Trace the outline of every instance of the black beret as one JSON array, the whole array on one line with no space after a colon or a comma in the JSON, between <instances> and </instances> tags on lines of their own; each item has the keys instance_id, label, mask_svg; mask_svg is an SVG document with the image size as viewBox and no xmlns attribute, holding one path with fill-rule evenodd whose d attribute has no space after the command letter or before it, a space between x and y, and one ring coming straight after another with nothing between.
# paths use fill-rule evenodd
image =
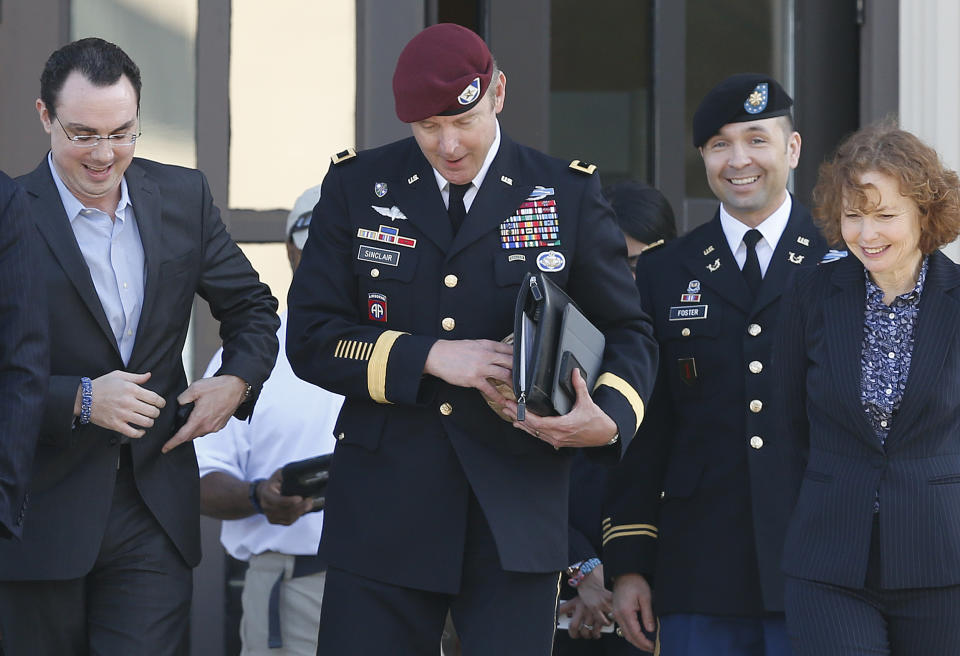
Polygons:
<instances>
[{"instance_id":1,"label":"black beret","mask_svg":"<svg viewBox=\"0 0 960 656\"><path fill-rule=\"evenodd\" d=\"M450 23L440 23L423 30L408 43L399 56L393 79L396 113L401 121L411 123L439 115L453 115L466 112L477 104L487 91L493 72L493 58L486 44L476 33L462 26Z\"/></svg>"},{"instance_id":2,"label":"black beret","mask_svg":"<svg viewBox=\"0 0 960 656\"><path fill-rule=\"evenodd\" d=\"M726 124L756 120L789 115L793 101L778 82L770 76L752 73L743 73L730 76L721 82L706 94L697 109L693 119L693 143L696 148L700 147L716 134Z\"/></svg>"}]
</instances>

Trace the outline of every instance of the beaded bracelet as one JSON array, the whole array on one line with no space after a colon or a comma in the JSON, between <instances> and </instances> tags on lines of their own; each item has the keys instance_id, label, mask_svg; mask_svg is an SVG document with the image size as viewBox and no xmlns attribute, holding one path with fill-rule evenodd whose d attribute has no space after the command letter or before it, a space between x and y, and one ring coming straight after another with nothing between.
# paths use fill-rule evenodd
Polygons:
<instances>
[{"instance_id":1,"label":"beaded bracelet","mask_svg":"<svg viewBox=\"0 0 960 656\"><path fill-rule=\"evenodd\" d=\"M86 377L81 377L81 407L79 421L80 424L87 424L91 421L92 399L92 382L90 378Z\"/></svg>"},{"instance_id":2,"label":"beaded bracelet","mask_svg":"<svg viewBox=\"0 0 960 656\"><path fill-rule=\"evenodd\" d=\"M597 558L593 557L575 566L576 571L567 582L572 587L576 588L590 572L592 572L597 566L601 565L601 561Z\"/></svg>"}]
</instances>

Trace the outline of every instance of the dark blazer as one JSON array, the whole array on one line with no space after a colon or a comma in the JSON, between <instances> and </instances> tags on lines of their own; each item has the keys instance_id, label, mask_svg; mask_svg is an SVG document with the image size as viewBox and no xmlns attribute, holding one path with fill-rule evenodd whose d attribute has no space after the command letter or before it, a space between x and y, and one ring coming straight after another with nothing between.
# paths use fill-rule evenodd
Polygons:
<instances>
[{"instance_id":1,"label":"dark blazer","mask_svg":"<svg viewBox=\"0 0 960 656\"><path fill-rule=\"evenodd\" d=\"M90 424L74 428L73 408L81 376L95 378L117 369L153 375L144 386L166 398L166 406L143 438L130 440L136 483L142 498L189 565L196 565L200 557L198 472L193 444L185 444L162 456L159 448L173 435L176 398L187 386L181 355L188 327L194 293L204 298L219 321L225 356L219 373L237 375L258 390L272 368L278 348L276 302L225 230L201 172L135 158L125 174L145 254L145 284L143 308L129 365L125 367L52 177L46 157L35 170L19 179L27 192L33 218L44 245L33 268L44 283L49 305L51 376L33 471L30 514L20 545L0 545L0 580L74 579L88 573L98 553L113 494L121 435ZM249 416L256 394L238 409L237 417Z\"/></svg>"},{"instance_id":2,"label":"dark blazer","mask_svg":"<svg viewBox=\"0 0 960 656\"><path fill-rule=\"evenodd\" d=\"M864 586L872 527L874 495L879 490L880 585L884 588L917 588L960 584L960 268L937 250L931 254L914 335L914 348L904 395L884 447L880 444L864 413L860 398L861 360L865 304L865 276L862 264L852 255L800 276L784 301L783 324L777 346L778 375L783 403L783 437L806 456L798 500L789 524L783 562L787 575L855 588Z\"/></svg>"},{"instance_id":3,"label":"dark blazer","mask_svg":"<svg viewBox=\"0 0 960 656\"><path fill-rule=\"evenodd\" d=\"M610 576L627 572L654 573L657 611L748 616L783 610L783 577L779 566L792 486L782 469L771 401L770 354L780 308L780 297L789 277L801 268L817 264L826 246L805 208L794 200L791 214L754 300L723 234L719 216L685 236L639 258L637 280L645 310L651 314L661 349L660 369L649 412L621 466L628 472L613 478L626 484L610 491L610 516L603 531L605 560Z\"/></svg>"},{"instance_id":4,"label":"dark blazer","mask_svg":"<svg viewBox=\"0 0 960 656\"><path fill-rule=\"evenodd\" d=\"M455 237L432 170L412 137L356 156L329 168L304 252L289 294L288 357L297 376L346 396L335 431L339 440L331 469L321 550L336 567L392 584L451 593L459 586L469 488L475 493L496 540L502 566L509 571L550 572L567 567L567 506L570 457L497 418L475 389L456 387L422 374L427 354L437 339L501 339L513 331L514 304L525 272L537 269L537 255L552 250L562 254L566 265L551 275L606 335L605 374L593 398L618 424L622 443L628 444L641 418L655 370L656 354L649 323L623 260L625 247L595 176L512 142L506 135L461 228ZM553 190L561 245L541 248L504 249L499 228L531 194L536 184ZM366 238L382 226L416 241L412 248ZM406 217L391 219L373 209L395 207ZM616 457L619 449L596 449ZM369 248L381 249L379 261Z\"/></svg>"},{"instance_id":5,"label":"dark blazer","mask_svg":"<svg viewBox=\"0 0 960 656\"><path fill-rule=\"evenodd\" d=\"M27 485L37 437L48 379L49 359L45 298L34 270L37 252L37 241L22 188L0 171L0 300L0 537L20 536L28 503Z\"/></svg>"}]
</instances>

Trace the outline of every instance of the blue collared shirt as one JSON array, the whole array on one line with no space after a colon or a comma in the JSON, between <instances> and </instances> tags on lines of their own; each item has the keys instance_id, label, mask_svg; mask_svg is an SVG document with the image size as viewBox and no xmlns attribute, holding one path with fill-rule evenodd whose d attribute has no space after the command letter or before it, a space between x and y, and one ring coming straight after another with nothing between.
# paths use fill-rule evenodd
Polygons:
<instances>
[{"instance_id":1,"label":"blue collared shirt","mask_svg":"<svg viewBox=\"0 0 960 656\"><path fill-rule=\"evenodd\" d=\"M889 307L883 301L883 291L871 279L866 270L866 301L863 339L861 357L861 401L868 419L879 441L884 444L902 400L911 363L915 329L919 308L919 303L928 267L928 258L924 257L919 276L914 289L895 298Z\"/></svg>"},{"instance_id":2,"label":"blue collared shirt","mask_svg":"<svg viewBox=\"0 0 960 656\"><path fill-rule=\"evenodd\" d=\"M66 188L53 163L52 157L48 155L48 162L64 208L89 271L104 312L115 337L124 365L128 363L133 349L144 297L145 271L145 257L134 211L131 204L125 177L121 179L121 197L115 212L116 221L100 210L86 207Z\"/></svg>"}]
</instances>

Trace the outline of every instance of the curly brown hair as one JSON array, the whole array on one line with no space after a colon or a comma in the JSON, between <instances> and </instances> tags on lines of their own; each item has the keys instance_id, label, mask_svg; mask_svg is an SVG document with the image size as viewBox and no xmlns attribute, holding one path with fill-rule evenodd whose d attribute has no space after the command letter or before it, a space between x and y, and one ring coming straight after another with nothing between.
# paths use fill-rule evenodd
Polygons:
<instances>
[{"instance_id":1,"label":"curly brown hair","mask_svg":"<svg viewBox=\"0 0 960 656\"><path fill-rule=\"evenodd\" d=\"M960 179L954 171L944 167L935 150L911 133L899 128L893 119L887 119L855 132L843 141L832 158L820 166L814 192L814 221L830 244L842 243L841 220L850 202L861 212L872 211L865 190L868 185L859 184L862 174L872 171L884 174L898 181L901 194L913 200L919 209L921 234L918 246L923 253L927 254L955 240L960 232Z\"/></svg>"}]
</instances>

